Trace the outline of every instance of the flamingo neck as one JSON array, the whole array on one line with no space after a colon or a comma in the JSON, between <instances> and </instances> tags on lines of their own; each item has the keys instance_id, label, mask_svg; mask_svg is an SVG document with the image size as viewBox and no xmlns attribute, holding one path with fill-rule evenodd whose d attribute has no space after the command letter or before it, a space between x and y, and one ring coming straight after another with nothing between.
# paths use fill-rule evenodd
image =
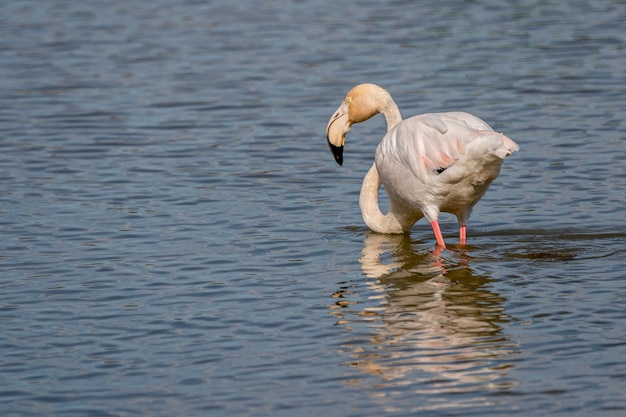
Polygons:
<instances>
[{"instance_id":1,"label":"flamingo neck","mask_svg":"<svg viewBox=\"0 0 626 417\"><path fill-rule=\"evenodd\" d=\"M360 194L359 203L364 222L372 230L379 233L403 233L404 229L400 221L391 211L386 214L382 213L379 206L378 198L381 181L375 164L373 164L363 180Z\"/></svg>"},{"instance_id":2,"label":"flamingo neck","mask_svg":"<svg viewBox=\"0 0 626 417\"><path fill-rule=\"evenodd\" d=\"M402 216L397 216L391 209L387 214L383 214L380 209L378 199L380 186L382 182L375 163L374 162L364 178L362 185L359 199L359 203L364 222L369 228L375 232L382 233L393 233L398 234L408 230L413 223L402 222ZM402 116L398 107L388 92L380 87L373 85L368 86L372 88L370 92L377 104L376 111L364 120L368 119L377 113L381 113L385 118L388 132L402 121Z\"/></svg>"}]
</instances>

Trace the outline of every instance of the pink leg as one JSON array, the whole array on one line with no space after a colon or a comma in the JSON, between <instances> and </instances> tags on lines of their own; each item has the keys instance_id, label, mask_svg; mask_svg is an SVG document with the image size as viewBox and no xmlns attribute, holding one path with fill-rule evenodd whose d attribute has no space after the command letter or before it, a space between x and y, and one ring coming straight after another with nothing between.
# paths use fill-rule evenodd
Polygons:
<instances>
[{"instance_id":1,"label":"pink leg","mask_svg":"<svg viewBox=\"0 0 626 417\"><path fill-rule=\"evenodd\" d=\"M460 245L466 245L466 225L461 225L459 231L460 241Z\"/></svg>"},{"instance_id":2,"label":"pink leg","mask_svg":"<svg viewBox=\"0 0 626 417\"><path fill-rule=\"evenodd\" d=\"M433 230L438 245L444 248L446 247L440 229L438 221L439 220L435 220L431 222L431 226Z\"/></svg>"}]
</instances>

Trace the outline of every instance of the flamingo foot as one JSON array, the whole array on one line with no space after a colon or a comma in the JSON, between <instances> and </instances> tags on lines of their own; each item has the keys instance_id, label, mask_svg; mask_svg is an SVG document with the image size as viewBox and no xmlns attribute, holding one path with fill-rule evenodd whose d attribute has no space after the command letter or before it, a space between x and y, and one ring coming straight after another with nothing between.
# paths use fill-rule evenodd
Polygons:
<instances>
[{"instance_id":1,"label":"flamingo foot","mask_svg":"<svg viewBox=\"0 0 626 417\"><path fill-rule=\"evenodd\" d=\"M446 246L441 233L439 225L438 220L435 220L431 222L431 226L435 236L438 245L442 247L442 248L446 248Z\"/></svg>"},{"instance_id":2,"label":"flamingo foot","mask_svg":"<svg viewBox=\"0 0 626 417\"><path fill-rule=\"evenodd\" d=\"M466 225L461 225L459 231L460 241L460 245L466 245Z\"/></svg>"}]
</instances>

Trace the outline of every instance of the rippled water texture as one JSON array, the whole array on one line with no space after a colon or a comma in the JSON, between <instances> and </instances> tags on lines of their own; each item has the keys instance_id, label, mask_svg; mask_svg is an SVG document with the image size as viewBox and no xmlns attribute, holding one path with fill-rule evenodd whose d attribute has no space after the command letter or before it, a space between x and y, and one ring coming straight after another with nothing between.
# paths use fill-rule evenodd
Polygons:
<instances>
[{"instance_id":1,"label":"rippled water texture","mask_svg":"<svg viewBox=\"0 0 626 417\"><path fill-rule=\"evenodd\" d=\"M453 416L616 416L626 414L626 296L624 270L626 251L626 31L626 5L621 1L457 1L417 2L255 1L22 1L0 3L0 415L5 416ZM441 218L449 249L436 254L430 226L421 221L408 237L371 234L362 223L358 206L359 186L385 128L382 116L352 128L346 145L344 167L335 165L323 135L328 118L351 86L372 81L389 89L406 117L420 112L462 110L476 114L519 143L521 150L506 160L499 178L476 208L468 227L468 247L457 246L455 218Z\"/></svg>"}]
</instances>

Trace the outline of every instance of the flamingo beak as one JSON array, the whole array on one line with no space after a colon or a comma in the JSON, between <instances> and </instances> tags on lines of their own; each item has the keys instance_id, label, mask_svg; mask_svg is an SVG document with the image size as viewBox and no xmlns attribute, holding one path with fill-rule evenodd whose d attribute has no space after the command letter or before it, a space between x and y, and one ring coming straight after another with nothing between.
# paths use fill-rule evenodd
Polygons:
<instances>
[{"instance_id":1,"label":"flamingo beak","mask_svg":"<svg viewBox=\"0 0 626 417\"><path fill-rule=\"evenodd\" d=\"M350 123L348 117L348 109L346 103L342 103L329 120L326 130L327 139L329 147L337 163L341 166L343 162L343 151L345 140L345 136L350 129Z\"/></svg>"}]
</instances>

